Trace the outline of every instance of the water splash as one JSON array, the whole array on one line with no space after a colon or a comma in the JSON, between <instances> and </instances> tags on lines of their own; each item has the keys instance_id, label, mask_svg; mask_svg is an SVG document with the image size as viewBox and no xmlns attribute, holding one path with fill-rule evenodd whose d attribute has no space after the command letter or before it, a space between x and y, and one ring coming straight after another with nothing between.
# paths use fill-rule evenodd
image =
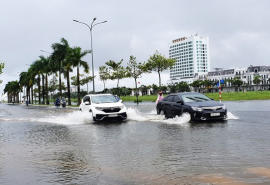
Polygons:
<instances>
[{"instance_id":1,"label":"water splash","mask_svg":"<svg viewBox=\"0 0 270 185\"><path fill-rule=\"evenodd\" d=\"M60 124L71 125L83 124L92 123L94 122L92 116L92 114L88 112L76 111L69 113L65 115L55 116L50 117L52 118L41 118L37 121L43 122L47 122Z\"/></svg>"},{"instance_id":2,"label":"water splash","mask_svg":"<svg viewBox=\"0 0 270 185\"><path fill-rule=\"evenodd\" d=\"M143 113L141 112L137 109L132 108L128 108L127 111L128 120L139 121L146 121L157 122L161 122L169 124L181 124L188 123L190 120L190 115L188 114L184 114L178 117L178 116L174 118L170 119L166 119L164 115L158 115L157 116L156 111L152 110L151 112L147 113Z\"/></svg>"},{"instance_id":3,"label":"water splash","mask_svg":"<svg viewBox=\"0 0 270 185\"><path fill-rule=\"evenodd\" d=\"M9 117L1 117L0 120L9 121L23 121L40 122L57 123L55 124L72 125L85 124L94 123L92 116L92 114L88 112L83 112L76 110L76 111L68 113L64 113L59 115L52 115L44 117L14 117L12 118L8 116ZM132 120L130 121L149 122L160 122L168 124L178 124L183 125L190 122L190 115L188 114L184 114L178 117L178 116L174 118L168 119L166 119L164 115L157 115L155 110L152 110L148 112L142 112L139 110L135 108L127 108L127 121ZM227 120L237 120L238 118L230 112L228 110L227 115L228 116Z\"/></svg>"},{"instance_id":4,"label":"water splash","mask_svg":"<svg viewBox=\"0 0 270 185\"><path fill-rule=\"evenodd\" d=\"M237 120L240 119L231 113L231 112L227 111L227 119L225 120Z\"/></svg>"}]
</instances>

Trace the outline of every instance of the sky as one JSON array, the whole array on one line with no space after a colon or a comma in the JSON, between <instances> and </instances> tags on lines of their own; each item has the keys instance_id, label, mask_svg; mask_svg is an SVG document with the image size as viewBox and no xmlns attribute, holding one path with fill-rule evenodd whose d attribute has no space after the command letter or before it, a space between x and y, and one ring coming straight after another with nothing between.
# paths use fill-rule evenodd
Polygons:
<instances>
[{"instance_id":1,"label":"sky","mask_svg":"<svg viewBox=\"0 0 270 185\"><path fill-rule=\"evenodd\" d=\"M97 25L92 29L93 43L94 68L96 77L95 86L96 91L103 91L103 84L98 77L98 68L110 60L118 62L123 58L123 66L125 67L131 55L135 56L138 62L145 62L156 51L169 58L169 50L168 45L172 40L197 34L204 37L209 37L211 68L222 68L226 69L247 67L251 65L269 65L270 41L270 10L270 1L266 0L168 0L102 0L98 1L88 0L7 0L0 0L0 62L5 63L5 67L0 77L4 81L0 85L0 94L2 94L5 86L9 81L19 80L19 73L27 70L31 64L42 56L50 56L41 50L52 52L51 44L60 42L60 38L65 38L71 47L79 46L84 50L91 50L91 40L89 28L85 25L73 21L74 19L91 25L93 18L97 18L96 23L107 21L106 23ZM150 74L145 74L137 81L145 85L158 84L158 74L154 72ZM135 87L134 78L120 80L120 86ZM166 85L169 78L169 70L162 72L162 84ZM106 88L116 87L117 81L107 81ZM92 65L91 54L82 59ZM92 82L88 88L92 91Z\"/></svg>"}]
</instances>

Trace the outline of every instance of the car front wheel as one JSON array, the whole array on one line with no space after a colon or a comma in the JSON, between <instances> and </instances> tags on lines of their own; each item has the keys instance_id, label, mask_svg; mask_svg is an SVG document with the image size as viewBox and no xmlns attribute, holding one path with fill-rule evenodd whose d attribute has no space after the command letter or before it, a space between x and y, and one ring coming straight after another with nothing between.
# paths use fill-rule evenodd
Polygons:
<instances>
[{"instance_id":1,"label":"car front wheel","mask_svg":"<svg viewBox=\"0 0 270 185\"><path fill-rule=\"evenodd\" d=\"M97 121L96 118L96 116L95 118L92 112L92 115L93 121Z\"/></svg>"},{"instance_id":2,"label":"car front wheel","mask_svg":"<svg viewBox=\"0 0 270 185\"><path fill-rule=\"evenodd\" d=\"M164 115L166 119L167 117L165 111L161 109L160 111L160 115Z\"/></svg>"},{"instance_id":3,"label":"car front wheel","mask_svg":"<svg viewBox=\"0 0 270 185\"><path fill-rule=\"evenodd\" d=\"M190 112L187 110L185 110L184 109L183 114L188 114L192 120L192 118Z\"/></svg>"}]
</instances>

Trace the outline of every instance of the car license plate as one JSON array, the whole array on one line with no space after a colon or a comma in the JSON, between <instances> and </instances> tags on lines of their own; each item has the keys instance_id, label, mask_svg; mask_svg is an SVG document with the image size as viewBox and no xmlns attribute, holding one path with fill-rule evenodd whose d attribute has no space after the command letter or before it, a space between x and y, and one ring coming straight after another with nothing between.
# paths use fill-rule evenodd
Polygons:
<instances>
[{"instance_id":1,"label":"car license plate","mask_svg":"<svg viewBox=\"0 0 270 185\"><path fill-rule=\"evenodd\" d=\"M211 113L211 116L220 116L220 113Z\"/></svg>"},{"instance_id":2,"label":"car license plate","mask_svg":"<svg viewBox=\"0 0 270 185\"><path fill-rule=\"evenodd\" d=\"M108 117L117 117L119 115L115 114L112 114L108 115Z\"/></svg>"}]
</instances>

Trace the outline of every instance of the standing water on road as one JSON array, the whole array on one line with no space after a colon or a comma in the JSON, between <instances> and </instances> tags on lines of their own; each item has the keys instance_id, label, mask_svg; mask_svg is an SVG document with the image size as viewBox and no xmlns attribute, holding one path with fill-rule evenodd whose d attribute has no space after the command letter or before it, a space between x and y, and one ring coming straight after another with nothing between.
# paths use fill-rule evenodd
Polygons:
<instances>
[{"instance_id":1,"label":"standing water on road","mask_svg":"<svg viewBox=\"0 0 270 185\"><path fill-rule=\"evenodd\" d=\"M128 119L121 122L94 123L89 113L81 113L77 108L59 108L43 106L10 105L0 104L0 184L131 184L216 184L221 183L234 184L270 184L270 148L268 147L270 139L270 125L269 121L270 115L270 101L265 101L247 101L225 102L229 112L227 120L223 121L190 123L190 115L185 115L172 119L166 119L160 115L156 115L155 104L151 102L143 103L136 105L132 103L125 103L128 110Z\"/></svg>"}]
</instances>

